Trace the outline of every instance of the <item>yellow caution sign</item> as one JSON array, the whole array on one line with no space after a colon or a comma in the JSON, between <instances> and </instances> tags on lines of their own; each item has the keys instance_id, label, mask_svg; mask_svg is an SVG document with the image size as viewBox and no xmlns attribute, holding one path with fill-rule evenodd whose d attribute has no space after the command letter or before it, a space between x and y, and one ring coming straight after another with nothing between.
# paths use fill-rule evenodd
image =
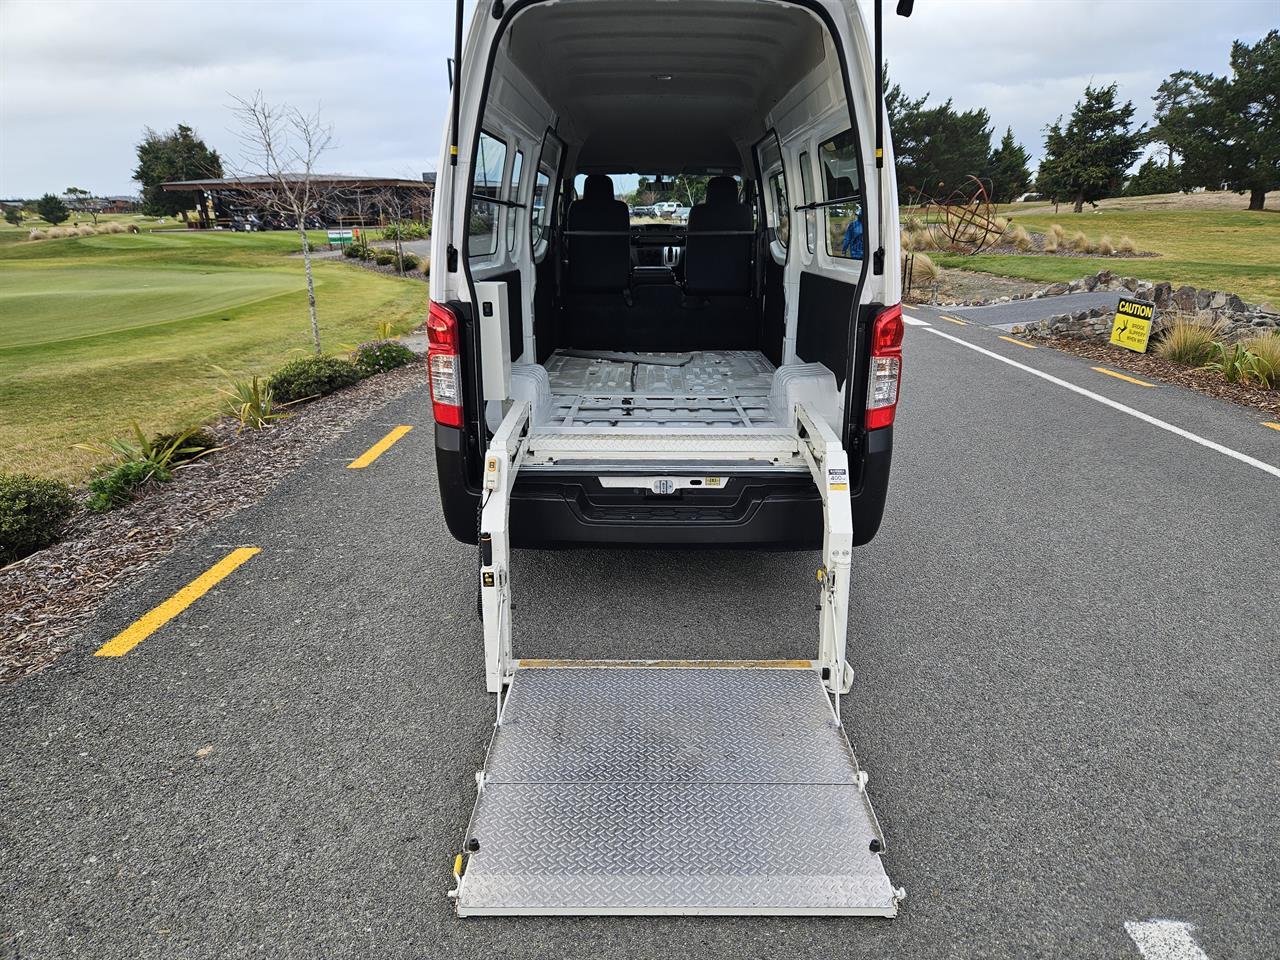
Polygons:
<instances>
[{"instance_id":1,"label":"yellow caution sign","mask_svg":"<svg viewBox=\"0 0 1280 960\"><path fill-rule=\"evenodd\" d=\"M1120 298L1114 319L1110 343L1141 353L1147 352L1154 315L1154 303L1127 298Z\"/></svg>"}]
</instances>

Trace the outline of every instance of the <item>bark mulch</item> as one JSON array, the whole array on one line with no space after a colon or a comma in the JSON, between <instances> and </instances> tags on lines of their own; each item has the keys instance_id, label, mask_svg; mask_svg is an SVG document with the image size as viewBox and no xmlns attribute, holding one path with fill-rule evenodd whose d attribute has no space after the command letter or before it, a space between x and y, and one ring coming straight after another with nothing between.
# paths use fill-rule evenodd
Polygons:
<instances>
[{"instance_id":1,"label":"bark mulch","mask_svg":"<svg viewBox=\"0 0 1280 960\"><path fill-rule=\"evenodd\" d=\"M1261 411L1274 420L1280 421L1280 389L1267 389L1252 384L1228 383L1217 373L1183 365L1148 354L1140 354L1106 343L1060 337L1048 338L1036 338L1036 342L1101 363L1139 377L1149 377L1197 391L1244 407Z\"/></svg>"},{"instance_id":2,"label":"bark mulch","mask_svg":"<svg viewBox=\"0 0 1280 960\"><path fill-rule=\"evenodd\" d=\"M60 542L0 570L0 682L11 681L46 668L70 647L71 637L90 620L106 596L207 526L261 500L279 482L357 422L410 389L426 390L426 365L415 363L360 382L349 389L312 401L266 430L237 434L238 423L223 419L210 428L224 448L176 472L173 482L154 486L132 503L106 514L94 514L79 508Z\"/></svg>"}]
</instances>

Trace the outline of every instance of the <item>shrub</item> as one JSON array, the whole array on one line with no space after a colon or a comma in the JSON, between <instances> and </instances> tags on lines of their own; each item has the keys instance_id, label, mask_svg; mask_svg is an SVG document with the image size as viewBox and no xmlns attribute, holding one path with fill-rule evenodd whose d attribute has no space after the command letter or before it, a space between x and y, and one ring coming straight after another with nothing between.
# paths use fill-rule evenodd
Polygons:
<instances>
[{"instance_id":1,"label":"shrub","mask_svg":"<svg viewBox=\"0 0 1280 960\"><path fill-rule=\"evenodd\" d=\"M903 252L911 252L916 249L919 241L917 233L908 229L901 230L900 243Z\"/></svg>"},{"instance_id":2,"label":"shrub","mask_svg":"<svg viewBox=\"0 0 1280 960\"><path fill-rule=\"evenodd\" d=\"M1049 232L1055 239L1059 243L1063 242L1066 232L1064 228L1059 224L1054 224L1050 225Z\"/></svg>"},{"instance_id":3,"label":"shrub","mask_svg":"<svg viewBox=\"0 0 1280 960\"><path fill-rule=\"evenodd\" d=\"M941 277L941 269L930 257L922 253L918 253L914 256L912 281L931 284L937 282Z\"/></svg>"},{"instance_id":4,"label":"shrub","mask_svg":"<svg viewBox=\"0 0 1280 960\"><path fill-rule=\"evenodd\" d=\"M1204 364L1203 369L1220 373L1228 383L1245 383L1256 382L1265 386L1274 380L1277 372L1268 361L1251 352L1242 341L1229 347L1221 343L1214 343L1214 348L1217 353L1217 358Z\"/></svg>"},{"instance_id":5,"label":"shrub","mask_svg":"<svg viewBox=\"0 0 1280 960\"><path fill-rule=\"evenodd\" d=\"M1056 253L1058 249L1060 237L1051 231L1044 235L1043 242L1043 249L1049 253Z\"/></svg>"},{"instance_id":6,"label":"shrub","mask_svg":"<svg viewBox=\"0 0 1280 960\"><path fill-rule=\"evenodd\" d=\"M417 355L403 344L393 340L382 340L361 344L353 353L352 359L364 376L370 376L416 361Z\"/></svg>"},{"instance_id":7,"label":"shrub","mask_svg":"<svg viewBox=\"0 0 1280 960\"><path fill-rule=\"evenodd\" d=\"M400 221L388 224L382 231L382 239L391 241L400 240L417 240L428 239L429 231L427 227L416 221Z\"/></svg>"},{"instance_id":8,"label":"shrub","mask_svg":"<svg viewBox=\"0 0 1280 960\"><path fill-rule=\"evenodd\" d=\"M1109 235L1103 235L1098 242L1096 246L1097 252L1105 256L1111 256L1115 254L1116 248L1114 243Z\"/></svg>"},{"instance_id":9,"label":"shrub","mask_svg":"<svg viewBox=\"0 0 1280 960\"><path fill-rule=\"evenodd\" d=\"M380 266L390 266L394 264L396 260L395 254L389 251L383 251L379 250L374 256L375 262Z\"/></svg>"},{"instance_id":10,"label":"shrub","mask_svg":"<svg viewBox=\"0 0 1280 960\"><path fill-rule=\"evenodd\" d=\"M55 542L74 510L74 502L69 486L58 481L20 474L0 477L0 567L12 563Z\"/></svg>"},{"instance_id":11,"label":"shrub","mask_svg":"<svg viewBox=\"0 0 1280 960\"><path fill-rule=\"evenodd\" d=\"M153 447L162 448L173 446L174 452L171 461L175 466L191 462L219 449L217 438L208 432L198 428L179 433L158 434L151 439Z\"/></svg>"},{"instance_id":12,"label":"shrub","mask_svg":"<svg viewBox=\"0 0 1280 960\"><path fill-rule=\"evenodd\" d=\"M1200 366L1208 362L1215 350L1215 341L1221 332L1221 325L1205 323L1192 319L1177 319L1167 327L1161 339L1155 344L1154 351L1157 356L1178 363L1194 366Z\"/></svg>"},{"instance_id":13,"label":"shrub","mask_svg":"<svg viewBox=\"0 0 1280 960\"><path fill-rule=\"evenodd\" d=\"M406 271L417 269L420 263L420 259L412 253L404 253L401 259L401 268Z\"/></svg>"},{"instance_id":14,"label":"shrub","mask_svg":"<svg viewBox=\"0 0 1280 960\"><path fill-rule=\"evenodd\" d=\"M1090 241L1083 232L1077 231L1070 238L1070 246L1075 250L1079 252L1089 252L1091 245Z\"/></svg>"},{"instance_id":15,"label":"shrub","mask_svg":"<svg viewBox=\"0 0 1280 960\"><path fill-rule=\"evenodd\" d=\"M170 481L172 474L169 469L142 461L128 461L114 466L100 468L88 485L89 495L86 504L91 511L105 512L131 501L140 489L151 484Z\"/></svg>"},{"instance_id":16,"label":"shrub","mask_svg":"<svg viewBox=\"0 0 1280 960\"><path fill-rule=\"evenodd\" d=\"M360 249L358 245L353 242L345 245L342 248L342 256L350 258L360 258Z\"/></svg>"},{"instance_id":17,"label":"shrub","mask_svg":"<svg viewBox=\"0 0 1280 960\"><path fill-rule=\"evenodd\" d=\"M423 261L421 267L423 273L429 276L430 272L430 257L423 257Z\"/></svg>"},{"instance_id":18,"label":"shrub","mask_svg":"<svg viewBox=\"0 0 1280 960\"><path fill-rule=\"evenodd\" d=\"M1135 242L1126 235L1121 237L1117 245L1117 249L1121 252L1131 254L1137 252Z\"/></svg>"},{"instance_id":19,"label":"shrub","mask_svg":"<svg viewBox=\"0 0 1280 960\"><path fill-rule=\"evenodd\" d=\"M89 484L88 508L98 512L105 512L131 499L139 488L149 484L170 481L174 470L210 452L214 447L197 446L188 442L198 431L194 428L175 434L163 435L149 440L137 422L131 423L132 437L110 439L99 443L77 444L77 448L109 455L117 461L114 466L100 468Z\"/></svg>"},{"instance_id":20,"label":"shrub","mask_svg":"<svg viewBox=\"0 0 1280 960\"><path fill-rule=\"evenodd\" d=\"M32 229L28 236L28 240L42 240L47 238L47 233L38 229Z\"/></svg>"},{"instance_id":21,"label":"shrub","mask_svg":"<svg viewBox=\"0 0 1280 960\"><path fill-rule=\"evenodd\" d=\"M1019 225L1013 228L1009 234L1011 241L1016 248L1021 251L1026 251L1033 248L1034 244L1030 235L1026 229Z\"/></svg>"},{"instance_id":22,"label":"shrub","mask_svg":"<svg viewBox=\"0 0 1280 960\"><path fill-rule=\"evenodd\" d=\"M99 228L99 232L111 234L121 234L127 232L126 228L123 224L116 222L111 222L103 225Z\"/></svg>"},{"instance_id":23,"label":"shrub","mask_svg":"<svg viewBox=\"0 0 1280 960\"><path fill-rule=\"evenodd\" d=\"M269 377L268 386L275 401L285 404L293 403L327 394L349 386L361 379L360 369L352 361L339 357L314 356L292 360Z\"/></svg>"},{"instance_id":24,"label":"shrub","mask_svg":"<svg viewBox=\"0 0 1280 960\"><path fill-rule=\"evenodd\" d=\"M903 218L901 222L901 227L904 232L909 231L917 233L921 232L925 227L924 220L920 216L912 214Z\"/></svg>"},{"instance_id":25,"label":"shrub","mask_svg":"<svg viewBox=\"0 0 1280 960\"><path fill-rule=\"evenodd\" d=\"M275 409L275 395L269 383L264 384L256 374L248 380L240 379L219 367L214 368L227 379L227 384L218 390L227 398L228 409L238 419L241 429L261 430L275 420L283 418L287 415Z\"/></svg>"},{"instance_id":26,"label":"shrub","mask_svg":"<svg viewBox=\"0 0 1280 960\"><path fill-rule=\"evenodd\" d=\"M1249 338L1243 342L1245 349L1259 359L1258 370L1260 382L1268 388L1280 388L1280 330L1267 335Z\"/></svg>"}]
</instances>

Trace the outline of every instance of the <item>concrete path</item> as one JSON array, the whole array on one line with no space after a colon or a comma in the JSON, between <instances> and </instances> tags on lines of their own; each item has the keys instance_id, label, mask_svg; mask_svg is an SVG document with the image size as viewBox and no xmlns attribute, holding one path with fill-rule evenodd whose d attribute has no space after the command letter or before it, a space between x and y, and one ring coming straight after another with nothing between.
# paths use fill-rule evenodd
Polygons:
<instances>
[{"instance_id":1,"label":"concrete path","mask_svg":"<svg viewBox=\"0 0 1280 960\"><path fill-rule=\"evenodd\" d=\"M1276 744L1280 729L1280 620L1274 591L1275 529L1280 528L1280 435L1250 412L1170 386L1119 381L1079 360L920 308L911 310L890 500L880 536L856 554L849 654L859 676L843 713L889 841L886 869L910 893L896 921L702 917L458 920L446 895L493 721L475 612L475 551L450 539L440 517L427 393L414 390L352 430L263 501L180 549L110 603L56 667L0 691L0 926L17 958L544 958L1134 958L1162 943L1220 960L1271 956L1279 939ZM814 553L518 551L514 571L517 655L584 657L809 657L815 652ZM118 658L93 657L100 646L237 548L261 548L178 616ZM399 425L414 428L361 470L347 465Z\"/></svg>"}]
</instances>

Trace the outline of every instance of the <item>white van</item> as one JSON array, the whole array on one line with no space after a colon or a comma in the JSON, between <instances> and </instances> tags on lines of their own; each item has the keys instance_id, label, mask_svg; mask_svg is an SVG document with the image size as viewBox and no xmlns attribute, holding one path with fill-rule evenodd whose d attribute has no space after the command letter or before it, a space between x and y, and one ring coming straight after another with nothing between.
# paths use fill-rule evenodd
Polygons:
<instances>
[{"instance_id":1,"label":"white van","mask_svg":"<svg viewBox=\"0 0 1280 960\"><path fill-rule=\"evenodd\" d=\"M812 547L822 543L821 499L804 465L771 449L779 433L794 433L793 408L805 400L841 439L849 458L849 491L857 544L873 538L884 512L901 358L899 237L890 145L884 136L884 169L876 165L877 95L870 24L857 4L840 0L480 0L460 54L454 119L448 121L435 201L431 281L430 356L440 488L449 529L457 539L474 543L484 452L512 399L527 399L539 445L525 458L512 493L511 520L514 545L693 544ZM688 222L632 223L622 196L635 190L642 177L692 182L706 198L691 209ZM650 440L641 472L626 437L661 432L707 452L693 460ZM504 332L482 337L481 298L505 320ZM761 441L756 459L724 458L721 447L751 443ZM485 362L508 370L482 377Z\"/></svg>"},{"instance_id":2,"label":"white van","mask_svg":"<svg viewBox=\"0 0 1280 960\"><path fill-rule=\"evenodd\" d=\"M487 689L496 695L495 727L450 890L460 915L595 914L801 914L894 917L903 898L880 862L886 843L839 717L854 676L846 656L852 549L875 535L884 507L903 356L893 164L877 164L879 44L855 5L838 0L479 0L460 63L434 211L429 360L441 496L452 535L480 546L477 575ZM515 654L511 547L589 543L820 547L815 585L818 634L813 659L721 659L751 638L722 637L713 660L526 659ZM650 194L694 199L687 221L632 222L625 195L643 207ZM589 648L590 637L563 637L569 656Z\"/></svg>"}]
</instances>

